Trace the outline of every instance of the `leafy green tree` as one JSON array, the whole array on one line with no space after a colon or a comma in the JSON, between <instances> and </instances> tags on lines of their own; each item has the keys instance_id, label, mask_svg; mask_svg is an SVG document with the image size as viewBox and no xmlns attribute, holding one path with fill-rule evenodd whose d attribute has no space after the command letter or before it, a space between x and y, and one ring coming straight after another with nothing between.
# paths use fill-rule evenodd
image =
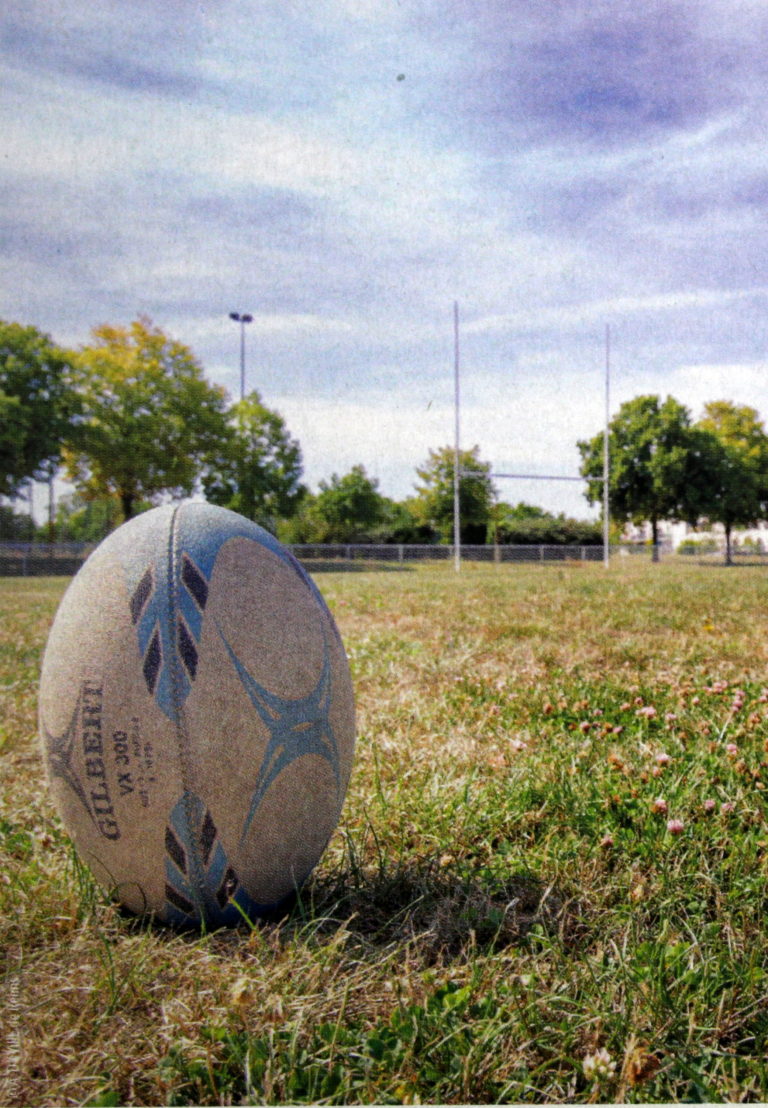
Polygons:
<instances>
[{"instance_id":1,"label":"leafy green tree","mask_svg":"<svg viewBox=\"0 0 768 1108\"><path fill-rule=\"evenodd\" d=\"M433 544L438 538L433 529L420 521L412 499L399 502L384 497L384 518L377 529L376 541L388 543L421 544Z\"/></svg>"},{"instance_id":2,"label":"leafy green tree","mask_svg":"<svg viewBox=\"0 0 768 1108\"><path fill-rule=\"evenodd\" d=\"M334 473L328 482L321 481L313 507L313 513L326 542L341 542L370 541L372 534L386 516L386 500L378 491L378 481L368 476L363 465L356 465L345 475L340 477Z\"/></svg>"},{"instance_id":3,"label":"leafy green tree","mask_svg":"<svg viewBox=\"0 0 768 1108\"><path fill-rule=\"evenodd\" d=\"M299 443L290 436L282 416L264 406L258 393L253 392L233 406L230 412L226 435L221 441L217 455L208 466L202 480L205 496L212 503L227 507L256 521L274 532L279 519L289 517L295 513L306 489L301 483L302 461Z\"/></svg>"},{"instance_id":4,"label":"leafy green tree","mask_svg":"<svg viewBox=\"0 0 768 1108\"><path fill-rule=\"evenodd\" d=\"M119 523L121 516L120 502L116 496L85 497L79 493L75 492L60 498L56 508L55 532L62 541L83 542L99 542ZM141 502L136 508L137 512L151 506L146 502Z\"/></svg>"},{"instance_id":5,"label":"leafy green tree","mask_svg":"<svg viewBox=\"0 0 768 1108\"><path fill-rule=\"evenodd\" d=\"M11 506L0 505L0 541L32 541L35 536L35 523L28 512L21 513L14 511Z\"/></svg>"},{"instance_id":6,"label":"leafy green tree","mask_svg":"<svg viewBox=\"0 0 768 1108\"><path fill-rule=\"evenodd\" d=\"M701 433L710 435L717 444L712 450L717 453L717 473L712 485L712 493L703 513L711 520L723 524L726 538L725 564L732 563L732 529L737 526L750 526L764 517L768 500L768 436L756 410L746 405L736 405L729 401L714 401L705 405L704 414L697 427Z\"/></svg>"},{"instance_id":7,"label":"leafy green tree","mask_svg":"<svg viewBox=\"0 0 768 1108\"><path fill-rule=\"evenodd\" d=\"M546 519L552 517L544 508L521 501L513 506L500 501L499 506L502 510L503 517L508 520L520 521L538 519Z\"/></svg>"},{"instance_id":8,"label":"leafy green tree","mask_svg":"<svg viewBox=\"0 0 768 1108\"><path fill-rule=\"evenodd\" d=\"M72 385L70 356L53 344L50 338L33 327L0 321L0 495L15 496L25 480L48 478L58 465L63 442L77 413L78 403Z\"/></svg>"},{"instance_id":9,"label":"leafy green tree","mask_svg":"<svg viewBox=\"0 0 768 1108\"><path fill-rule=\"evenodd\" d=\"M417 495L414 502L414 507L420 522L436 531L442 543L452 543L454 528L454 448L448 446L430 451L426 464L415 472L422 483L416 486ZM490 464L479 458L479 446L474 446L472 450L460 452L459 507L462 544L485 544L492 511L495 493L490 476Z\"/></svg>"},{"instance_id":10,"label":"leafy green tree","mask_svg":"<svg viewBox=\"0 0 768 1108\"><path fill-rule=\"evenodd\" d=\"M623 404L609 426L610 475L609 482L610 511L615 520L651 523L654 551L658 540L658 523L664 519L694 520L707 502L708 486L712 473L710 456L697 458L696 447L703 452L705 444L692 433L691 416L687 409L671 396L663 402L658 396L647 395L637 397ZM604 436L602 432L590 440L577 443L582 457L581 474L589 480L586 495L589 503L600 503L602 499L603 448Z\"/></svg>"},{"instance_id":11,"label":"leafy green tree","mask_svg":"<svg viewBox=\"0 0 768 1108\"><path fill-rule=\"evenodd\" d=\"M76 357L76 379L81 398L83 419L70 443L66 457L68 475L85 496L118 496L125 520L132 517L140 500L154 502L164 494L179 497L193 492L204 463L214 456L227 432L225 391L208 383L190 349L167 336L143 317L125 327L105 325L93 329L92 344L83 348Z\"/></svg>"},{"instance_id":12,"label":"leafy green tree","mask_svg":"<svg viewBox=\"0 0 768 1108\"><path fill-rule=\"evenodd\" d=\"M509 505L502 502L498 507L497 533L498 537L497 541L503 544L598 544L602 539L602 528L599 523L573 519L562 513L555 515L535 506L529 505L521 502L513 508Z\"/></svg>"},{"instance_id":13,"label":"leafy green tree","mask_svg":"<svg viewBox=\"0 0 768 1108\"><path fill-rule=\"evenodd\" d=\"M696 425L715 434L719 440L738 449L746 461L761 478L768 489L768 435L756 409L746 405L737 405L727 399L706 403L702 417Z\"/></svg>"},{"instance_id":14,"label":"leafy green tree","mask_svg":"<svg viewBox=\"0 0 768 1108\"><path fill-rule=\"evenodd\" d=\"M436 541L436 533L419 521L411 501L398 502L379 495L376 481L370 482L378 499L371 498L369 488L357 503L357 509L364 508L361 514L345 511L346 521L339 519L339 500L346 499L348 508L353 508L355 498L348 495L359 482L353 471L345 479L334 476L319 494L306 494L294 516L281 521L277 536L286 543L362 542L389 543L432 543Z\"/></svg>"}]
</instances>

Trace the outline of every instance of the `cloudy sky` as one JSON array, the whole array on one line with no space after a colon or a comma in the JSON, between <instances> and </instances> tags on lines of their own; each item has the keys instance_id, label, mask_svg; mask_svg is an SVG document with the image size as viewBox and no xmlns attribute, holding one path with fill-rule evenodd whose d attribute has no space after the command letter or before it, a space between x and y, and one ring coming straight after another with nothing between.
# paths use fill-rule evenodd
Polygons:
<instances>
[{"instance_id":1,"label":"cloudy sky","mask_svg":"<svg viewBox=\"0 0 768 1108\"><path fill-rule=\"evenodd\" d=\"M96 323L128 323L142 313L192 348L211 379L239 391L239 335L230 310L253 313L247 332L248 384L283 414L302 447L308 484L362 463L388 496L407 497L429 449L453 442L453 303L458 301L461 321L462 438L499 472L578 473L577 441L602 429L606 328L611 328L612 408L640 393L673 394L699 416L704 401L723 398L753 405L768 418L768 95L768 5L758 0L166 0L5 0L2 13L0 317L38 326L63 344L82 345ZM501 481L500 495L583 516L591 514L578 483Z\"/></svg>"}]
</instances>

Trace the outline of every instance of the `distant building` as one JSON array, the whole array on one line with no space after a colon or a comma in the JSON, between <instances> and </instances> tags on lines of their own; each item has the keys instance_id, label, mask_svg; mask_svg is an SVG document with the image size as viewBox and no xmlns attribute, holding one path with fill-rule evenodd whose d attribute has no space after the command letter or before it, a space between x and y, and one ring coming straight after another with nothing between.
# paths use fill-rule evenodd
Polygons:
<instances>
[{"instance_id":1,"label":"distant building","mask_svg":"<svg viewBox=\"0 0 768 1108\"><path fill-rule=\"evenodd\" d=\"M694 528L687 524L680 522L660 521L657 528L661 547L671 552L675 552L686 539L703 544L710 542L716 545L717 549L725 549L725 530L722 524L702 525ZM753 551L768 552L768 521L761 521L756 526L748 528L734 528L731 534L732 546L734 550L744 547ZM627 543L650 543L652 535L651 522L644 522L639 525L629 524L625 527L622 537Z\"/></svg>"}]
</instances>

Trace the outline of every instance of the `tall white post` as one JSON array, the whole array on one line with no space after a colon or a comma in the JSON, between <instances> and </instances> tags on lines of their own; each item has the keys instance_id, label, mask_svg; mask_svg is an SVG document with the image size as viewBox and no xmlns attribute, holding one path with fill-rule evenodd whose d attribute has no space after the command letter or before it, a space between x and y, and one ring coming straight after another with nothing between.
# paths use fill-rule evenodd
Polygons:
<instances>
[{"instance_id":1,"label":"tall white post","mask_svg":"<svg viewBox=\"0 0 768 1108\"><path fill-rule=\"evenodd\" d=\"M610 325L606 325L605 400L605 418L603 464L603 529L604 565L607 569L610 564L609 507L609 431L610 409Z\"/></svg>"},{"instance_id":2,"label":"tall white post","mask_svg":"<svg viewBox=\"0 0 768 1108\"><path fill-rule=\"evenodd\" d=\"M460 505L459 493L460 489L460 395L459 372L459 323L458 302L454 301L454 388L455 428L454 465L454 564L456 572L460 572L461 560Z\"/></svg>"}]
</instances>

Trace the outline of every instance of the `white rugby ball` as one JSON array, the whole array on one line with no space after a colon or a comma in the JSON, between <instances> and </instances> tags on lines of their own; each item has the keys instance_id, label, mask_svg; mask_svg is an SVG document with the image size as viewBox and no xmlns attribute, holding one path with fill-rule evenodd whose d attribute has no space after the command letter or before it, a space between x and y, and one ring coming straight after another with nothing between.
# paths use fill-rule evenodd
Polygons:
<instances>
[{"instance_id":1,"label":"white rugby ball","mask_svg":"<svg viewBox=\"0 0 768 1108\"><path fill-rule=\"evenodd\" d=\"M43 658L39 698L40 730L53 799L82 859L128 909L172 924L222 926L274 912L301 886L320 858L338 822L350 775L355 737L353 692L346 655L336 625L316 586L289 551L265 530L235 513L201 502L154 509L121 526L96 549L69 585L55 618Z\"/></svg>"}]
</instances>

